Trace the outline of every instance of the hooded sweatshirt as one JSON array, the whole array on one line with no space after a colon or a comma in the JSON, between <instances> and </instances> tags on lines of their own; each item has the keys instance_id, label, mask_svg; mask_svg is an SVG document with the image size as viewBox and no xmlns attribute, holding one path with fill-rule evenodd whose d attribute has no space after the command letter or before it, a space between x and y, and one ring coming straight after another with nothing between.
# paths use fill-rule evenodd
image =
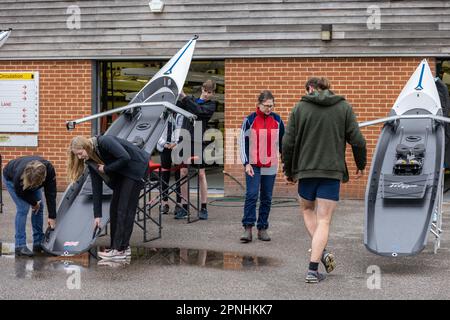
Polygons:
<instances>
[{"instance_id":1,"label":"hooded sweatshirt","mask_svg":"<svg viewBox=\"0 0 450 320\"><path fill-rule=\"evenodd\" d=\"M366 142L360 131L356 118L351 107L342 96L335 95L329 90L315 92L301 98L299 103L292 110L283 140L282 157L285 175L295 180L307 178L328 178L348 181L348 173L345 161L346 142L352 146L354 158L358 169L363 170L366 165Z\"/></svg>"}]
</instances>

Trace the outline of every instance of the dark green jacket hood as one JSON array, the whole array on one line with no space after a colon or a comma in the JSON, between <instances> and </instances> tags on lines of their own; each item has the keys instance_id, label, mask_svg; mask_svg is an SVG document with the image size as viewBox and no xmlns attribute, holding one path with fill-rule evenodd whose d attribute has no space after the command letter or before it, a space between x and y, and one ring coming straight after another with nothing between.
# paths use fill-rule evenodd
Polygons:
<instances>
[{"instance_id":1,"label":"dark green jacket hood","mask_svg":"<svg viewBox=\"0 0 450 320\"><path fill-rule=\"evenodd\" d=\"M357 167L362 171L366 165L366 142L359 129L358 123L351 107L343 97L334 95L329 89L302 97L301 101L295 106L291 113L286 132L283 138L282 149L283 168L286 176L296 180L307 178L328 178L348 181L348 172L345 160L345 151L347 143L351 145Z\"/></svg>"},{"instance_id":2,"label":"dark green jacket hood","mask_svg":"<svg viewBox=\"0 0 450 320\"><path fill-rule=\"evenodd\" d=\"M341 96L335 95L334 95L332 91L328 90L323 90L325 91L315 91L311 94L302 97L301 100L302 101L313 103L313 104L326 107L335 105L336 104L341 101L345 100L345 98Z\"/></svg>"}]
</instances>

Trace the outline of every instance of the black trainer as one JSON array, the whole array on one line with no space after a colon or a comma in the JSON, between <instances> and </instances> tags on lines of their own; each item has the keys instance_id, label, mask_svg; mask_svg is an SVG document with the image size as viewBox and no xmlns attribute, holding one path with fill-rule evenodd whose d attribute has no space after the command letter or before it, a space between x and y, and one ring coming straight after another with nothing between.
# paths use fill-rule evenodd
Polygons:
<instances>
[{"instance_id":1,"label":"black trainer","mask_svg":"<svg viewBox=\"0 0 450 320\"><path fill-rule=\"evenodd\" d=\"M328 273L332 272L335 268L336 267L336 263L334 255L330 252L326 251L324 251L322 255L321 261L323 264L325 268L327 273Z\"/></svg>"},{"instance_id":2,"label":"black trainer","mask_svg":"<svg viewBox=\"0 0 450 320\"><path fill-rule=\"evenodd\" d=\"M201 209L201 210L199 214L199 219L203 220L207 220L208 218L208 213L207 209Z\"/></svg>"},{"instance_id":3,"label":"black trainer","mask_svg":"<svg viewBox=\"0 0 450 320\"><path fill-rule=\"evenodd\" d=\"M308 270L307 274L305 278L305 282L308 283L317 283L324 280L327 277L323 274L322 274L317 271Z\"/></svg>"},{"instance_id":4,"label":"black trainer","mask_svg":"<svg viewBox=\"0 0 450 320\"><path fill-rule=\"evenodd\" d=\"M186 219L187 217L187 212L184 208L180 208L180 209L175 215L174 219Z\"/></svg>"},{"instance_id":5,"label":"black trainer","mask_svg":"<svg viewBox=\"0 0 450 320\"><path fill-rule=\"evenodd\" d=\"M160 209L161 213L164 214L168 214L170 209L170 208L168 204L166 204L160 207Z\"/></svg>"},{"instance_id":6,"label":"black trainer","mask_svg":"<svg viewBox=\"0 0 450 320\"><path fill-rule=\"evenodd\" d=\"M24 246L26 247L16 248L15 250L15 254L16 256L20 256L33 257L34 256L33 252L28 249L28 247Z\"/></svg>"}]
</instances>

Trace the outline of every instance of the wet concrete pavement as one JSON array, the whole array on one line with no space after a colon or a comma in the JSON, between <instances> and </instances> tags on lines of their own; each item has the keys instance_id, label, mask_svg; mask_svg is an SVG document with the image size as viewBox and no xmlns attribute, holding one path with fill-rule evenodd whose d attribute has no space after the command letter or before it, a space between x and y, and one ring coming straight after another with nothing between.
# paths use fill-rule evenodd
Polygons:
<instances>
[{"instance_id":1,"label":"wet concrete pavement","mask_svg":"<svg viewBox=\"0 0 450 320\"><path fill-rule=\"evenodd\" d=\"M242 244L238 241L242 231L240 223L242 211L239 207L221 207L209 206L209 220L188 224L183 220L174 220L172 215L163 216L162 238L148 243L142 243L142 231L135 226L132 241L132 259L124 263L99 265L96 259L87 255L63 259L44 256L32 258L17 258L8 254L0 256L0 299L229 299L233 300L260 299L450 299L450 233L446 231L449 224L449 206L445 205L442 246L437 255L432 252L431 235L428 245L422 253L413 257L389 258L373 255L366 250L363 244L363 202L347 200L340 203L333 220L329 247L336 255L337 267L326 280L316 285L303 283L308 261L309 239L300 217L298 208L294 206L274 208L271 213L269 234L272 238L271 242L254 241L248 244ZM14 243L14 208L6 192L4 213L0 215L0 240L6 243ZM108 245L109 237L105 236L96 241L99 246ZM380 270L381 278L374 278L371 270ZM31 233L29 222L27 232L29 242Z\"/></svg>"}]
</instances>

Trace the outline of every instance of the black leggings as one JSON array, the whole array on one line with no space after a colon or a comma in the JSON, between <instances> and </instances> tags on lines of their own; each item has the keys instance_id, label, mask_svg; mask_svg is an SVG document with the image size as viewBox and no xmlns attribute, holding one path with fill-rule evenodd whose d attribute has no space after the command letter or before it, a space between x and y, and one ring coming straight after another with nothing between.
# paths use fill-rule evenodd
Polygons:
<instances>
[{"instance_id":1,"label":"black leggings","mask_svg":"<svg viewBox=\"0 0 450 320\"><path fill-rule=\"evenodd\" d=\"M132 234L137 205L138 206L140 191L143 187L143 182L133 180L127 177L121 176L116 179L112 198L110 206L111 245L111 248L121 251L125 250L129 246L129 242Z\"/></svg>"},{"instance_id":2,"label":"black leggings","mask_svg":"<svg viewBox=\"0 0 450 320\"><path fill-rule=\"evenodd\" d=\"M171 173L172 161L171 154L172 150L166 148L160 153L161 165L162 169L167 169L167 171L161 171L162 185L162 191L163 189L162 200L164 201L168 201L168 195L167 190L169 186L170 177ZM180 188L179 182L177 183L176 188L177 193L176 198L177 203L181 203ZM175 174L175 179L177 182L180 178L180 171L176 169Z\"/></svg>"}]
</instances>

